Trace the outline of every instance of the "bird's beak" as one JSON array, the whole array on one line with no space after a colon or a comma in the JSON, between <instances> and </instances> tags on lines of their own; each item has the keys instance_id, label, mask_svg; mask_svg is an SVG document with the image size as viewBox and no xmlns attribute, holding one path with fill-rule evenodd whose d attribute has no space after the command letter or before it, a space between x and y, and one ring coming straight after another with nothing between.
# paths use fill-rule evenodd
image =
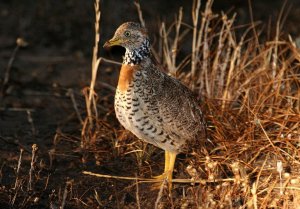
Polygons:
<instances>
[{"instance_id":1,"label":"bird's beak","mask_svg":"<svg viewBox=\"0 0 300 209\"><path fill-rule=\"evenodd\" d=\"M106 48L108 48L112 46L119 45L120 45L121 41L121 40L117 38L113 38L111 39L105 43L103 47Z\"/></svg>"}]
</instances>

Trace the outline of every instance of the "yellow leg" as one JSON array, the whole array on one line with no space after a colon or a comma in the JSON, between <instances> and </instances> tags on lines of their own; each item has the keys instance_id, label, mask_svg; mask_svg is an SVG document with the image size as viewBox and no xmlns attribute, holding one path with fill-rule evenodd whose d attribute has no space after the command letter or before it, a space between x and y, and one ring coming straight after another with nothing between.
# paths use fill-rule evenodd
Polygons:
<instances>
[{"instance_id":1,"label":"yellow leg","mask_svg":"<svg viewBox=\"0 0 300 209\"><path fill-rule=\"evenodd\" d=\"M169 156L169 161L168 165L167 178L169 185L169 189L173 188L172 187L172 178L174 167L177 154L178 153L171 153L170 151Z\"/></svg>"},{"instance_id":2,"label":"yellow leg","mask_svg":"<svg viewBox=\"0 0 300 209\"><path fill-rule=\"evenodd\" d=\"M177 153L173 153L168 151L165 151L165 160L164 173L161 175L154 177L157 179L162 180L167 179L167 180L169 184L169 189L173 188L172 187L172 176L174 168L175 161L176 159ZM161 186L156 187L158 186L156 184L155 188L158 188Z\"/></svg>"},{"instance_id":3,"label":"yellow leg","mask_svg":"<svg viewBox=\"0 0 300 209\"><path fill-rule=\"evenodd\" d=\"M169 167L169 165L170 155L168 151L165 151L165 160L164 173L168 171Z\"/></svg>"},{"instance_id":4,"label":"yellow leg","mask_svg":"<svg viewBox=\"0 0 300 209\"><path fill-rule=\"evenodd\" d=\"M160 175L153 177L160 180L166 179L165 178L167 177L166 173L167 174L169 170L170 158L170 152L166 151L165 152L165 160L164 169L164 173Z\"/></svg>"}]
</instances>

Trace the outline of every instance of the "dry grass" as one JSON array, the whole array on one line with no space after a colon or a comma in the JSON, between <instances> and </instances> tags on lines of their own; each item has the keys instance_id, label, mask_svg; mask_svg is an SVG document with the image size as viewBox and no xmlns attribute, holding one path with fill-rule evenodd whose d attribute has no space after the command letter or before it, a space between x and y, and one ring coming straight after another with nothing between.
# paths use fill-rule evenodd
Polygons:
<instances>
[{"instance_id":1,"label":"dry grass","mask_svg":"<svg viewBox=\"0 0 300 209\"><path fill-rule=\"evenodd\" d=\"M179 156L174 174L174 188L171 193L162 188L158 191L149 191L149 185L153 183L151 176L161 172L163 166L161 150L143 143L117 125L111 115L112 105L105 109L104 100L97 95L103 89L97 89L97 70L104 68L101 62L120 64L106 58L97 58L99 41L100 19L100 5L98 0L95 4L96 17L95 26L96 33L93 54L90 86L84 90L87 117L83 120L72 90L68 92L79 120L82 126L80 139L58 131L53 139L54 149L49 151L50 170L61 143L68 142L74 146L74 141L82 140L80 149L72 150L69 157L80 152L80 162L85 165L89 160L94 162L104 174L86 172L75 181L68 178L60 183L60 189L53 191L50 195L49 181L57 181L51 179L51 175L45 176L42 171L46 170L42 161L37 161L37 147L33 145L32 150L21 150L15 172L15 180L9 194L4 194L5 188L0 191L9 201L8 206L27 208L40 200L41 196L47 194L50 208L65 208L69 206L89 208L244 208L300 208L300 168L299 153L300 131L300 52L292 38L286 38L282 32L282 14L278 20L274 36L267 39L261 37L261 27L254 22L246 26L238 26L234 25L236 14L212 13L212 0L205 4L199 0L194 1L191 14L184 14L181 7L173 24L161 23L156 44L152 47L153 56L171 75L175 76L192 89L199 97L209 125L208 129L209 139L214 145L195 148L195 152L185 156ZM140 20L144 24L148 25L143 18L142 8L139 3L135 2ZM22 170L24 156L29 157L30 167ZM183 17L190 15L191 22L184 22ZM75 171L91 170L88 165ZM109 85L110 91L115 90ZM21 178L23 172L28 172ZM2 178L2 166L0 172Z\"/></svg>"},{"instance_id":2,"label":"dry grass","mask_svg":"<svg viewBox=\"0 0 300 209\"><path fill-rule=\"evenodd\" d=\"M83 92L85 96L87 114L87 118L86 119L83 123L82 134L81 132L82 138L82 142L81 147L84 149L88 148L93 139L91 136L92 133L96 127L96 122L95 122L99 116L98 113L97 106L96 108L97 102L97 95L94 89L97 77L97 74L98 70L101 60L98 56L98 50L100 38L100 32L99 34L100 26L100 16L101 18L100 4L99 0L96 0L94 5L95 11L95 44L94 44L92 61L91 78L90 86L89 88L84 90Z\"/></svg>"},{"instance_id":3,"label":"dry grass","mask_svg":"<svg viewBox=\"0 0 300 209\"><path fill-rule=\"evenodd\" d=\"M253 23L238 30L234 25L235 15L229 16L225 14L213 14L211 8L214 1L208 1L201 12L201 0L194 0L191 25L182 21L183 12L181 8L175 22L168 28L166 23L162 23L160 30L161 44L157 50L153 49L153 54L169 72L191 87L202 99L202 104L209 122L209 138L216 146L205 153L195 153L186 160L186 177L180 184L178 179L173 180L182 194L176 200L162 201L162 190L158 194L155 205L159 208L163 207L202 208L297 208L299 204L300 192L299 165L300 115L300 88L299 51L291 38L287 40L282 38L280 32L281 23L279 18L276 28L277 33L269 40L262 40L257 32L259 28ZM146 149L129 144L124 145L129 152L139 152L143 154L137 156L144 159ZM190 53L185 58L177 59L181 47L186 45L190 46ZM139 12L139 16L142 20L142 14L140 5L136 3ZM200 184L181 184L192 181L200 182ZM102 176L102 178L119 178L115 176ZM140 181L132 176L131 180ZM141 198L137 198L139 206ZM143 160L137 160L144 164Z\"/></svg>"}]
</instances>

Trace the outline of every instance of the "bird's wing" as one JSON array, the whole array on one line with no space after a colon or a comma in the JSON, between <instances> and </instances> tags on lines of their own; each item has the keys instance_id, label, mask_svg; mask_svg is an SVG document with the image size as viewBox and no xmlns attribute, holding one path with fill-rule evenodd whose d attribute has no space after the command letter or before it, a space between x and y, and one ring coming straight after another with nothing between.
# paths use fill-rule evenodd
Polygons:
<instances>
[{"instance_id":1,"label":"bird's wing","mask_svg":"<svg viewBox=\"0 0 300 209\"><path fill-rule=\"evenodd\" d=\"M159 79L161 79L159 86L154 87L156 95L155 99L156 98L160 115L162 117L164 129L169 133L170 137L174 140L194 140L201 136L205 135L205 124L202 113L198 104L194 96L191 91L177 80L161 72Z\"/></svg>"}]
</instances>

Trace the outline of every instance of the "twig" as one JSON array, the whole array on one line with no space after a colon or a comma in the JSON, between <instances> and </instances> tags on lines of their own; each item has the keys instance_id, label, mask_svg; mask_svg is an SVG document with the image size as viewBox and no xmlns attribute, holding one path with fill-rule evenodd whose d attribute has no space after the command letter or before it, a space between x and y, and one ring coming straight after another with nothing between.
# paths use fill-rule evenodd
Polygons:
<instances>
[{"instance_id":1,"label":"twig","mask_svg":"<svg viewBox=\"0 0 300 209\"><path fill-rule=\"evenodd\" d=\"M27 119L31 127L32 135L35 136L36 135L36 131L35 127L31 113L31 111L29 110L25 111L27 112Z\"/></svg>"},{"instance_id":2,"label":"twig","mask_svg":"<svg viewBox=\"0 0 300 209\"><path fill-rule=\"evenodd\" d=\"M44 188L44 191L48 188L50 176L52 174L48 174L46 180Z\"/></svg>"},{"instance_id":3,"label":"twig","mask_svg":"<svg viewBox=\"0 0 300 209\"><path fill-rule=\"evenodd\" d=\"M29 44L24 40L25 39L19 38L16 40L16 44L17 44L13 51L8 63L5 73L4 78L4 80L2 84L1 92L0 96L3 97L5 93L5 88L8 82L9 82L10 76L10 72L17 53L20 47L25 47Z\"/></svg>"},{"instance_id":4,"label":"twig","mask_svg":"<svg viewBox=\"0 0 300 209\"><path fill-rule=\"evenodd\" d=\"M20 152L17 168L16 175L16 177L14 189L16 189L18 187L19 179L19 173L21 165L23 152L24 152L24 148L23 150L21 147Z\"/></svg>"},{"instance_id":5,"label":"twig","mask_svg":"<svg viewBox=\"0 0 300 209\"><path fill-rule=\"evenodd\" d=\"M71 99L73 106L74 109L76 113L77 117L81 124L83 124L83 120L79 111L78 108L77 102L76 102L73 89L69 88L67 92L67 94Z\"/></svg>"},{"instance_id":6,"label":"twig","mask_svg":"<svg viewBox=\"0 0 300 209\"><path fill-rule=\"evenodd\" d=\"M96 189L94 189L94 197L96 200L99 206L103 207L103 204L102 204L98 193Z\"/></svg>"},{"instance_id":7,"label":"twig","mask_svg":"<svg viewBox=\"0 0 300 209\"><path fill-rule=\"evenodd\" d=\"M201 70L203 71L205 80L205 86L208 97L209 96L211 95L211 90L209 86L209 83L211 79L208 78L209 65L210 57L210 49L208 41L208 37L209 33L210 22L212 18L212 13L211 9L213 2L213 0L209 0L206 4L206 6L203 18L202 17L203 22L205 19L205 24L203 34L203 50L202 55L203 59L202 68ZM200 43L197 44L200 46Z\"/></svg>"},{"instance_id":8,"label":"twig","mask_svg":"<svg viewBox=\"0 0 300 209\"><path fill-rule=\"evenodd\" d=\"M36 153L38 149L37 145L35 144L33 144L32 147L32 151L31 166L29 172L29 178L28 187L28 191L31 191L32 190L33 178L33 173L36 160Z\"/></svg>"},{"instance_id":9,"label":"twig","mask_svg":"<svg viewBox=\"0 0 300 209\"><path fill-rule=\"evenodd\" d=\"M145 23L142 12L139 1L137 0L135 1L134 2L135 6L136 6L140 22L143 28L144 26L145 28Z\"/></svg>"},{"instance_id":10,"label":"twig","mask_svg":"<svg viewBox=\"0 0 300 209\"><path fill-rule=\"evenodd\" d=\"M68 193L68 188L70 184L70 183L71 182L67 181L65 186L62 200L62 205L61 203L60 209L64 209L66 201L66 200Z\"/></svg>"},{"instance_id":11,"label":"twig","mask_svg":"<svg viewBox=\"0 0 300 209\"><path fill-rule=\"evenodd\" d=\"M155 202L155 209L159 208L158 205L159 207L159 203L161 199L163 193L164 185L166 185L167 181L168 180L164 179L163 182L160 187L160 190L159 190L157 198Z\"/></svg>"},{"instance_id":12,"label":"twig","mask_svg":"<svg viewBox=\"0 0 300 209\"><path fill-rule=\"evenodd\" d=\"M258 209L257 202L257 186L258 182L255 182L252 184L251 193L253 197L252 200L252 204L254 207L254 209Z\"/></svg>"},{"instance_id":13,"label":"twig","mask_svg":"<svg viewBox=\"0 0 300 209\"><path fill-rule=\"evenodd\" d=\"M122 179L123 180L140 180L145 181L150 180L146 178L132 177L116 176L111 175L99 174L87 171L83 171L83 174L94 176L104 178Z\"/></svg>"},{"instance_id":14,"label":"twig","mask_svg":"<svg viewBox=\"0 0 300 209\"><path fill-rule=\"evenodd\" d=\"M101 61L112 64L115 64L121 66L122 64L123 63L112 60L102 57L100 57L101 59Z\"/></svg>"},{"instance_id":15,"label":"twig","mask_svg":"<svg viewBox=\"0 0 300 209\"><path fill-rule=\"evenodd\" d=\"M201 3L201 1L199 0L194 0L193 3L192 13L193 25L193 33L192 48L191 67L191 76L193 80L195 78L197 61L199 52L199 48L197 46L197 42L199 42L198 31L199 14Z\"/></svg>"},{"instance_id":16,"label":"twig","mask_svg":"<svg viewBox=\"0 0 300 209\"><path fill-rule=\"evenodd\" d=\"M280 195L283 195L283 183L282 174L283 168L282 161L278 160L276 166L277 164L277 172L279 173L280 187Z\"/></svg>"},{"instance_id":17,"label":"twig","mask_svg":"<svg viewBox=\"0 0 300 209\"><path fill-rule=\"evenodd\" d=\"M252 5L251 0L248 0L249 10L250 17L252 26L251 29L252 27L254 37L255 37L256 44L259 48L259 41L256 29L254 22L253 13L253 9Z\"/></svg>"},{"instance_id":18,"label":"twig","mask_svg":"<svg viewBox=\"0 0 300 209\"><path fill-rule=\"evenodd\" d=\"M175 36L172 48L172 63L173 67L177 72L178 68L176 66L176 60L178 52L178 45L180 33L180 29L182 24L183 14L183 9L184 8L180 7L178 17L178 19L176 19L175 31L175 33L176 31ZM176 71L175 74L176 76Z\"/></svg>"},{"instance_id":19,"label":"twig","mask_svg":"<svg viewBox=\"0 0 300 209\"><path fill-rule=\"evenodd\" d=\"M101 13L100 8L100 2L101 1L97 0L95 2L95 16L96 14L95 23L95 41L93 49L92 69L92 76L89 91L89 95L87 100L86 101L87 110L89 122L89 127L93 127L92 106L93 104L95 116L97 119L98 115L98 114L96 106L95 94L94 89L96 81L98 68L102 58L98 58L97 53L98 55L98 45L100 40L100 36L99 29Z\"/></svg>"},{"instance_id":20,"label":"twig","mask_svg":"<svg viewBox=\"0 0 300 209\"><path fill-rule=\"evenodd\" d=\"M147 183L162 182L163 180L148 178L131 177L119 176L109 175L103 174L99 174L87 171L83 171L82 173L88 175L94 176L102 178L108 178L126 180L132 180L137 181L137 180L141 183ZM224 179L220 179L208 180L201 179L197 180L191 179L172 179L172 182L175 183L189 183L187 184L194 183L199 183L204 185L204 184L208 183L227 182L234 182L235 180L235 178L228 178ZM243 179L239 180L242 181L246 181Z\"/></svg>"},{"instance_id":21,"label":"twig","mask_svg":"<svg viewBox=\"0 0 300 209\"><path fill-rule=\"evenodd\" d=\"M139 192L139 185L137 179L137 173L136 175L136 200L138 208L139 209L141 209L140 203Z\"/></svg>"},{"instance_id":22,"label":"twig","mask_svg":"<svg viewBox=\"0 0 300 209\"><path fill-rule=\"evenodd\" d=\"M161 35L163 43L161 44L164 46L162 46L164 57L165 58L168 70L172 73L171 74L175 75L176 70L175 67L172 62L172 57L169 55L171 55L168 42L168 38L169 34L167 33L165 23L163 22L161 26Z\"/></svg>"}]
</instances>

